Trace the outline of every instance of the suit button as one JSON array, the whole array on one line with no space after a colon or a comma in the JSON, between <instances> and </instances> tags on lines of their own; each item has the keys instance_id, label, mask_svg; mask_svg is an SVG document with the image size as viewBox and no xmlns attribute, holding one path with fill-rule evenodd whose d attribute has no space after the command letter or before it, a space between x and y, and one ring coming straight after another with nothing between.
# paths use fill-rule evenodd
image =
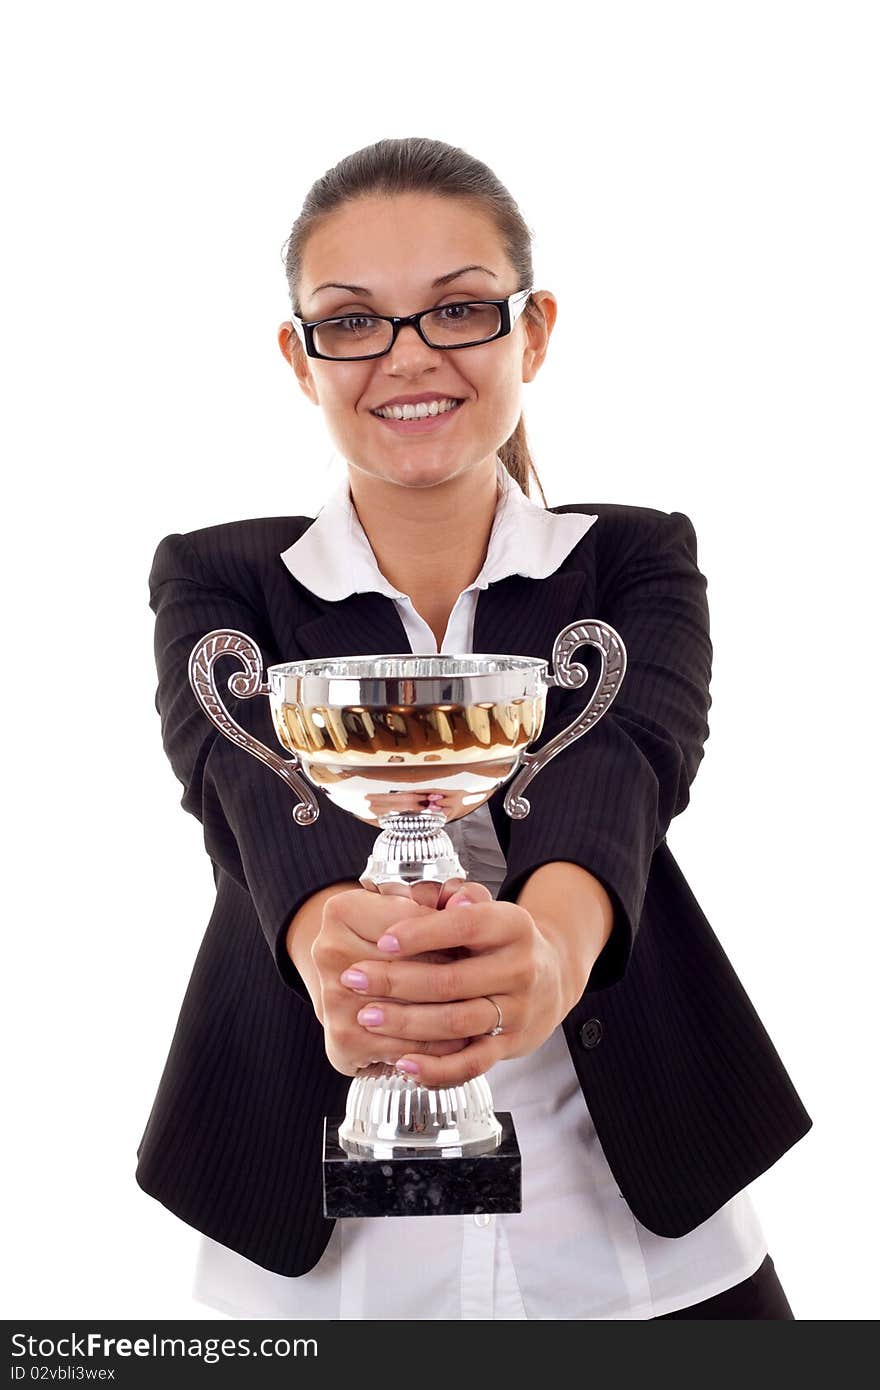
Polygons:
<instances>
[{"instance_id":1,"label":"suit button","mask_svg":"<svg viewBox=\"0 0 880 1390\"><path fill-rule=\"evenodd\" d=\"M580 1032L580 1039L583 1046L588 1049L595 1047L599 1042L602 1036L602 1026L600 1020L596 1018L588 1019L581 1027Z\"/></svg>"}]
</instances>

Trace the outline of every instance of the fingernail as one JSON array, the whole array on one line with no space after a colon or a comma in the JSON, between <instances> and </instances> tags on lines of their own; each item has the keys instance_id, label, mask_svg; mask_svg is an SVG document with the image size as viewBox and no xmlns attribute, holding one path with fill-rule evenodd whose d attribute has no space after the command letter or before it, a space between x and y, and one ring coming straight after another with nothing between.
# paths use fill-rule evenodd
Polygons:
<instances>
[{"instance_id":1,"label":"fingernail","mask_svg":"<svg viewBox=\"0 0 880 1390\"><path fill-rule=\"evenodd\" d=\"M466 895L455 895L451 900L451 905L456 906L473 905L474 901L471 897L465 894Z\"/></svg>"},{"instance_id":2,"label":"fingernail","mask_svg":"<svg viewBox=\"0 0 880 1390\"><path fill-rule=\"evenodd\" d=\"M360 1010L357 1015L357 1019L360 1024L370 1026L382 1024L384 1021L384 1013L382 1009L374 1006L370 1006Z\"/></svg>"},{"instance_id":3,"label":"fingernail","mask_svg":"<svg viewBox=\"0 0 880 1390\"><path fill-rule=\"evenodd\" d=\"M350 969L345 971L340 975L340 979L343 984L353 989L365 991L367 987L368 982L366 974L358 970Z\"/></svg>"},{"instance_id":4,"label":"fingernail","mask_svg":"<svg viewBox=\"0 0 880 1390\"><path fill-rule=\"evenodd\" d=\"M395 1068L409 1074L418 1074L420 1065L408 1059L400 1059L394 1063Z\"/></svg>"},{"instance_id":5,"label":"fingernail","mask_svg":"<svg viewBox=\"0 0 880 1390\"><path fill-rule=\"evenodd\" d=\"M387 952L396 952L400 950L400 944L398 939L393 934L385 933L377 942L378 949Z\"/></svg>"}]
</instances>

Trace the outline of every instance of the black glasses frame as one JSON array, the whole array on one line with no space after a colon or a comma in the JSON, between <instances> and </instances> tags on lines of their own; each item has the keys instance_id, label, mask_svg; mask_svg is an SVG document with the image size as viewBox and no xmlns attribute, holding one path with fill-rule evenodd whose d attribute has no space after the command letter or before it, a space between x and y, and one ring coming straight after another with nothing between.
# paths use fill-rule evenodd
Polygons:
<instances>
[{"instance_id":1,"label":"black glasses frame","mask_svg":"<svg viewBox=\"0 0 880 1390\"><path fill-rule=\"evenodd\" d=\"M422 328L421 321L424 316L436 312L440 306L435 306L409 316L389 316L370 313L363 316L390 322L392 326L392 337L388 347L381 352L342 358L320 353L314 345L314 330L322 324L350 318L352 314L336 315L308 322L296 315L292 315L292 323L300 338L308 355L322 360L350 362L378 358L390 352L402 327L410 325L414 327L425 344L438 351L458 350L471 346L482 345L509 334L523 310L532 291L530 287L516 292L505 298L468 301L455 301L456 304L491 304L499 309L501 322L498 330L493 336L468 343L440 346L429 342Z\"/></svg>"}]
</instances>

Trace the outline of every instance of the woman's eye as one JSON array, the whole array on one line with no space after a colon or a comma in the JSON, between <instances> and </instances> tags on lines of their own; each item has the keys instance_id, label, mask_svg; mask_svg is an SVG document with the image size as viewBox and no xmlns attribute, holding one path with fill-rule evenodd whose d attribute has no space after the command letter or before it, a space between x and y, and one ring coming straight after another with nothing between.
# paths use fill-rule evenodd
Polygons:
<instances>
[{"instance_id":1,"label":"woman's eye","mask_svg":"<svg viewBox=\"0 0 880 1390\"><path fill-rule=\"evenodd\" d=\"M340 325L347 331L363 332L365 328L369 328L373 322L372 317L364 316L356 316L352 315L335 320L335 324Z\"/></svg>"},{"instance_id":2,"label":"woman's eye","mask_svg":"<svg viewBox=\"0 0 880 1390\"><path fill-rule=\"evenodd\" d=\"M440 308L437 312L450 320L455 320L468 317L468 312L457 314L451 311L459 310L468 311L473 307L468 303L453 303Z\"/></svg>"}]
</instances>

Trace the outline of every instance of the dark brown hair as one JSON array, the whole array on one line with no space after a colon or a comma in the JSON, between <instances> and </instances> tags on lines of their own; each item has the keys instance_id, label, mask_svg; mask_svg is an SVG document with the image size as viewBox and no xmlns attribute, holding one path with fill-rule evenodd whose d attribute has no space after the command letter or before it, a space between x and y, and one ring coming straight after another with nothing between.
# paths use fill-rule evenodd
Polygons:
<instances>
[{"instance_id":1,"label":"dark brown hair","mask_svg":"<svg viewBox=\"0 0 880 1390\"><path fill-rule=\"evenodd\" d=\"M460 148L426 137L384 139L346 156L312 184L282 252L294 314L302 316L299 297L304 249L309 236L333 211L359 197L375 195L391 196L410 192L426 192L463 201L484 212L494 222L506 255L515 271L519 289L532 285L531 229L526 224L513 198L489 167ZM514 432L499 448L498 457L526 495L530 495L530 476L537 483L544 507L548 505L529 450L522 412ZM542 321L541 308L529 297L523 315Z\"/></svg>"}]
</instances>

